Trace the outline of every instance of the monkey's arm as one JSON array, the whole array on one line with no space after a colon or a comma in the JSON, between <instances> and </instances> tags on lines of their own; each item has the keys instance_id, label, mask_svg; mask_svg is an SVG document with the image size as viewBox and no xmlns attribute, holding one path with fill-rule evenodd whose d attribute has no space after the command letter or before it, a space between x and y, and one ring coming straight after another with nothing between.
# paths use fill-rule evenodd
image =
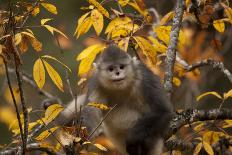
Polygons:
<instances>
[{"instance_id":1,"label":"monkey's arm","mask_svg":"<svg viewBox=\"0 0 232 155\"><path fill-rule=\"evenodd\" d=\"M126 146L127 152L131 155L147 155L151 144L150 145L149 139L152 139L153 143L157 140L163 137L163 136L167 130L169 125L169 123L172 117L172 107L170 103L168 101L164 91L160 83L160 79L156 76L149 70L144 66L142 66L144 71L145 71L143 77L142 84L141 84L145 102L149 107L151 110L147 113L139 120L137 122L128 135L126 141Z\"/></svg>"}]
</instances>

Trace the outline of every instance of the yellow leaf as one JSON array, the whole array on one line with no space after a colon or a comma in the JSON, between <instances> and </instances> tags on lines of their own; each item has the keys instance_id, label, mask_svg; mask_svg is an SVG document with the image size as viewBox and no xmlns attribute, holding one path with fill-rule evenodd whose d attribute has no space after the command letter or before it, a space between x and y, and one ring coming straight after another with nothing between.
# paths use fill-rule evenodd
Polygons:
<instances>
[{"instance_id":1,"label":"yellow leaf","mask_svg":"<svg viewBox=\"0 0 232 155\"><path fill-rule=\"evenodd\" d=\"M31 6L27 6L27 10L30 12L31 12L32 15L35 16L40 12L40 8L38 6L36 7Z\"/></svg>"},{"instance_id":2,"label":"yellow leaf","mask_svg":"<svg viewBox=\"0 0 232 155\"><path fill-rule=\"evenodd\" d=\"M173 82L178 88L180 86L181 82L179 78L175 77L173 78Z\"/></svg>"},{"instance_id":3,"label":"yellow leaf","mask_svg":"<svg viewBox=\"0 0 232 155\"><path fill-rule=\"evenodd\" d=\"M94 144L96 147L102 151L107 151L107 149L103 146L100 144Z\"/></svg>"},{"instance_id":4,"label":"yellow leaf","mask_svg":"<svg viewBox=\"0 0 232 155\"><path fill-rule=\"evenodd\" d=\"M206 142L203 141L203 145L206 152L210 155L214 155L214 152L211 146L211 145Z\"/></svg>"},{"instance_id":5,"label":"yellow leaf","mask_svg":"<svg viewBox=\"0 0 232 155\"><path fill-rule=\"evenodd\" d=\"M215 20L213 21L213 25L216 30L221 33L224 32L225 28L225 24L223 20L221 19L219 20Z\"/></svg>"},{"instance_id":6,"label":"yellow leaf","mask_svg":"<svg viewBox=\"0 0 232 155\"><path fill-rule=\"evenodd\" d=\"M57 29L49 25L43 25L46 29L52 33L53 36L55 31L56 32L60 34L66 38L68 39L68 38L64 33Z\"/></svg>"},{"instance_id":7,"label":"yellow leaf","mask_svg":"<svg viewBox=\"0 0 232 155\"><path fill-rule=\"evenodd\" d=\"M50 18L45 18L47 19L42 19L41 21L41 25L43 25L49 21L53 19Z\"/></svg>"},{"instance_id":8,"label":"yellow leaf","mask_svg":"<svg viewBox=\"0 0 232 155\"><path fill-rule=\"evenodd\" d=\"M92 103L89 103L86 105L91 106L98 108L102 110L107 110L110 108L106 105L101 103L90 102Z\"/></svg>"},{"instance_id":9,"label":"yellow leaf","mask_svg":"<svg viewBox=\"0 0 232 155\"><path fill-rule=\"evenodd\" d=\"M122 7L126 6L129 2L131 0L118 0L118 2Z\"/></svg>"},{"instance_id":10,"label":"yellow leaf","mask_svg":"<svg viewBox=\"0 0 232 155\"><path fill-rule=\"evenodd\" d=\"M12 122L16 119L16 114L12 107L10 106L1 106L0 111L0 121L8 125L9 126L10 126Z\"/></svg>"},{"instance_id":11,"label":"yellow leaf","mask_svg":"<svg viewBox=\"0 0 232 155\"><path fill-rule=\"evenodd\" d=\"M226 14L226 15L229 19L229 21L232 25L232 8L231 8L223 3L219 3L224 7L224 10Z\"/></svg>"},{"instance_id":12,"label":"yellow leaf","mask_svg":"<svg viewBox=\"0 0 232 155\"><path fill-rule=\"evenodd\" d=\"M114 28L115 30L118 26L123 25L129 25L127 24L132 23L132 20L128 17L124 16L126 17L122 17L120 18L118 17L112 20L108 25L105 31L105 34L110 33Z\"/></svg>"},{"instance_id":13,"label":"yellow leaf","mask_svg":"<svg viewBox=\"0 0 232 155\"><path fill-rule=\"evenodd\" d=\"M33 70L33 77L37 85L40 89L42 89L45 83L45 71L42 60L41 59L37 59L34 65Z\"/></svg>"},{"instance_id":14,"label":"yellow leaf","mask_svg":"<svg viewBox=\"0 0 232 155\"><path fill-rule=\"evenodd\" d=\"M185 2L186 6L187 7L191 4L191 0L186 0L186 4Z\"/></svg>"},{"instance_id":15,"label":"yellow leaf","mask_svg":"<svg viewBox=\"0 0 232 155\"><path fill-rule=\"evenodd\" d=\"M14 44L17 45L22 41L22 37L21 33L17 33L14 37Z\"/></svg>"},{"instance_id":16,"label":"yellow leaf","mask_svg":"<svg viewBox=\"0 0 232 155\"><path fill-rule=\"evenodd\" d=\"M59 89L60 90L63 92L64 91L63 88L63 84L62 80L60 76L54 68L48 63L44 60L43 61L45 65L45 67L50 77L54 83Z\"/></svg>"},{"instance_id":17,"label":"yellow leaf","mask_svg":"<svg viewBox=\"0 0 232 155\"><path fill-rule=\"evenodd\" d=\"M41 4L45 9L54 14L57 14L57 11L56 6L52 5L54 4L46 3L41 3Z\"/></svg>"},{"instance_id":18,"label":"yellow leaf","mask_svg":"<svg viewBox=\"0 0 232 155\"><path fill-rule=\"evenodd\" d=\"M0 56L3 50L3 45L0 44Z\"/></svg>"},{"instance_id":19,"label":"yellow leaf","mask_svg":"<svg viewBox=\"0 0 232 155\"><path fill-rule=\"evenodd\" d=\"M40 135L35 138L36 140L41 141L45 139L58 129L60 127L54 127L48 130L43 131Z\"/></svg>"},{"instance_id":20,"label":"yellow leaf","mask_svg":"<svg viewBox=\"0 0 232 155\"><path fill-rule=\"evenodd\" d=\"M35 122L32 122L28 124L28 130L29 132L33 130L32 129L39 123ZM20 134L20 130L19 127L16 128L11 131L15 134L13 135L17 135ZM24 128L24 127L23 126L23 128Z\"/></svg>"},{"instance_id":21,"label":"yellow leaf","mask_svg":"<svg viewBox=\"0 0 232 155\"><path fill-rule=\"evenodd\" d=\"M164 53L166 53L167 47L159 42L158 40L151 36L149 36L149 39L152 41L153 45L153 46L157 52Z\"/></svg>"},{"instance_id":22,"label":"yellow leaf","mask_svg":"<svg viewBox=\"0 0 232 155\"><path fill-rule=\"evenodd\" d=\"M105 47L105 45L101 44L94 44L96 45L92 45L88 47L81 52L76 59L77 61L87 58L91 53L98 52L102 51Z\"/></svg>"},{"instance_id":23,"label":"yellow leaf","mask_svg":"<svg viewBox=\"0 0 232 155\"><path fill-rule=\"evenodd\" d=\"M92 64L95 59L96 55L100 52L102 52L100 51L104 48L98 48L94 50L93 50L86 58L81 60L78 71L78 75L80 75L80 76L88 72L91 68Z\"/></svg>"},{"instance_id":24,"label":"yellow leaf","mask_svg":"<svg viewBox=\"0 0 232 155\"><path fill-rule=\"evenodd\" d=\"M208 144L212 145L218 142L220 137L224 136L226 134L221 133L223 132L208 131L204 133L203 136L203 141L208 143Z\"/></svg>"},{"instance_id":25,"label":"yellow leaf","mask_svg":"<svg viewBox=\"0 0 232 155\"><path fill-rule=\"evenodd\" d=\"M24 31L20 33L23 34L32 38L35 38L34 34L29 32Z\"/></svg>"},{"instance_id":26,"label":"yellow leaf","mask_svg":"<svg viewBox=\"0 0 232 155\"><path fill-rule=\"evenodd\" d=\"M153 46L151 44L148 40L142 37L136 36L138 37L133 37L137 43L139 47L140 47L143 52L144 55L149 59L152 64L156 64L156 57L157 53Z\"/></svg>"},{"instance_id":27,"label":"yellow leaf","mask_svg":"<svg viewBox=\"0 0 232 155\"><path fill-rule=\"evenodd\" d=\"M93 22L92 23L91 17L87 17L79 27L78 27L77 31L76 35L77 33L76 37L78 38L81 37L79 36L88 32Z\"/></svg>"},{"instance_id":28,"label":"yellow leaf","mask_svg":"<svg viewBox=\"0 0 232 155\"><path fill-rule=\"evenodd\" d=\"M203 95L198 96L196 100L198 101L204 97L208 95L213 95L220 99L222 99L222 98L218 93L213 91L214 92L208 92L201 94Z\"/></svg>"},{"instance_id":29,"label":"yellow leaf","mask_svg":"<svg viewBox=\"0 0 232 155\"><path fill-rule=\"evenodd\" d=\"M78 20L77 26L74 34L75 36L77 34L80 28L81 24L83 24L83 23L88 15L91 13L89 12L87 12L87 13L81 16Z\"/></svg>"},{"instance_id":30,"label":"yellow leaf","mask_svg":"<svg viewBox=\"0 0 232 155\"><path fill-rule=\"evenodd\" d=\"M45 115L44 122L47 124L54 120L58 115L64 108L64 107L59 104L53 104L47 108L45 112Z\"/></svg>"},{"instance_id":31,"label":"yellow leaf","mask_svg":"<svg viewBox=\"0 0 232 155\"><path fill-rule=\"evenodd\" d=\"M204 123L201 123L197 125L193 128L195 131L199 131L203 129L204 125Z\"/></svg>"},{"instance_id":32,"label":"yellow leaf","mask_svg":"<svg viewBox=\"0 0 232 155\"><path fill-rule=\"evenodd\" d=\"M202 142L198 143L194 150L194 151L193 155L198 155L202 147Z\"/></svg>"},{"instance_id":33,"label":"yellow leaf","mask_svg":"<svg viewBox=\"0 0 232 155\"><path fill-rule=\"evenodd\" d=\"M226 99L230 97L232 97L232 88L231 90L225 93L224 93L223 97L224 95L224 99Z\"/></svg>"},{"instance_id":34,"label":"yellow leaf","mask_svg":"<svg viewBox=\"0 0 232 155\"><path fill-rule=\"evenodd\" d=\"M175 14L175 13L176 12L172 11L168 13L161 19L159 24L162 25L166 24L168 21L172 20Z\"/></svg>"},{"instance_id":35,"label":"yellow leaf","mask_svg":"<svg viewBox=\"0 0 232 155\"><path fill-rule=\"evenodd\" d=\"M129 2L128 4L130 5L142 15L144 16L147 22L151 22L152 18L148 12L148 10L146 9L141 9L141 8L135 1L133 2Z\"/></svg>"},{"instance_id":36,"label":"yellow leaf","mask_svg":"<svg viewBox=\"0 0 232 155\"><path fill-rule=\"evenodd\" d=\"M98 2L95 0L88 0L89 3L94 5L98 10L100 12L105 16L108 18L109 18L109 14L107 10Z\"/></svg>"},{"instance_id":37,"label":"yellow leaf","mask_svg":"<svg viewBox=\"0 0 232 155\"><path fill-rule=\"evenodd\" d=\"M29 38L31 44L34 49L38 52L42 50L42 43L35 38Z\"/></svg>"},{"instance_id":38,"label":"yellow leaf","mask_svg":"<svg viewBox=\"0 0 232 155\"><path fill-rule=\"evenodd\" d=\"M43 55L42 58L46 58L54 60L59 63L63 66L70 72L71 72L71 69L66 65L62 62L57 59L56 58L49 55Z\"/></svg>"},{"instance_id":39,"label":"yellow leaf","mask_svg":"<svg viewBox=\"0 0 232 155\"><path fill-rule=\"evenodd\" d=\"M130 38L131 37L124 37L126 38L122 38L118 43L118 47L122 49L123 51L127 51Z\"/></svg>"},{"instance_id":40,"label":"yellow leaf","mask_svg":"<svg viewBox=\"0 0 232 155\"><path fill-rule=\"evenodd\" d=\"M91 19L93 23L93 26L97 34L97 35L101 35L100 34L103 28L104 22L103 21L103 17L101 13L96 9L94 9L93 11L92 9L91 15Z\"/></svg>"}]
</instances>

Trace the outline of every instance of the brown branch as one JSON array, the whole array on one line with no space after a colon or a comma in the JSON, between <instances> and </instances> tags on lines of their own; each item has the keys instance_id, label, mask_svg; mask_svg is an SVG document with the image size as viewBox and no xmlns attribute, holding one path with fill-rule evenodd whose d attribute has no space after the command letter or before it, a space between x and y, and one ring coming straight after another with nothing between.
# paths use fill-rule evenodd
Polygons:
<instances>
[{"instance_id":1,"label":"brown branch","mask_svg":"<svg viewBox=\"0 0 232 155\"><path fill-rule=\"evenodd\" d=\"M42 90L38 87L34 81L31 76L26 73L22 71L22 80L28 84L36 90L39 94L44 96L48 98L49 99L55 100L59 102L60 104L61 102L61 101L58 97L54 96L46 91ZM11 68L7 69L9 70L9 73L15 73L15 70Z\"/></svg>"},{"instance_id":2,"label":"brown branch","mask_svg":"<svg viewBox=\"0 0 232 155\"><path fill-rule=\"evenodd\" d=\"M15 70L17 82L18 84L20 97L21 103L24 119L24 132L23 137L24 135L23 142L23 150L22 154L25 154L27 147L26 149L27 144L28 130L28 113L26 104L24 96L24 93L22 87L22 80L20 71L20 67L17 60L17 59L16 55L14 58L15 62L15 68L16 68ZM16 46L14 49L16 50Z\"/></svg>"},{"instance_id":3,"label":"brown branch","mask_svg":"<svg viewBox=\"0 0 232 155\"><path fill-rule=\"evenodd\" d=\"M214 60L210 58L208 59L206 59L195 63L186 67L187 72L188 71L192 71L197 68L205 66L211 66L213 68L218 69L228 78L231 83L232 83L232 75L230 71L224 67L224 64L222 62Z\"/></svg>"},{"instance_id":4,"label":"brown branch","mask_svg":"<svg viewBox=\"0 0 232 155\"><path fill-rule=\"evenodd\" d=\"M175 12L175 16L173 20L173 23L170 35L170 40L167 51L167 56L165 60L166 64L166 68L164 82L164 86L167 92L169 97L171 96L172 89L173 85L172 87L173 72L175 60L176 55L176 51L178 39L180 29L183 15L184 9L184 1L182 0L177 0L177 6Z\"/></svg>"},{"instance_id":5,"label":"brown branch","mask_svg":"<svg viewBox=\"0 0 232 155\"><path fill-rule=\"evenodd\" d=\"M11 83L8 69L7 62L6 63L5 59L3 59L5 67L5 71L7 79L8 86L10 91L14 106L15 107L16 115L18 121L20 132L22 142L24 141L23 138L24 140L23 134L23 130L21 121L20 116L20 114L16 101L13 91Z\"/></svg>"},{"instance_id":6,"label":"brown branch","mask_svg":"<svg viewBox=\"0 0 232 155\"><path fill-rule=\"evenodd\" d=\"M57 155L57 153L51 148L49 148L49 147L39 143L30 143L32 144L28 144L27 147L27 151L31 152L34 151L40 151L45 152L50 155ZM0 152L1 155L17 155L17 152L21 152L20 151L21 148L19 147L15 147L17 148L11 148L7 150L3 151Z\"/></svg>"},{"instance_id":7,"label":"brown branch","mask_svg":"<svg viewBox=\"0 0 232 155\"><path fill-rule=\"evenodd\" d=\"M185 125L190 124L194 122L201 121L213 120L218 119L216 120L232 119L232 110L228 109L221 109L201 110L193 109L195 110L187 110L180 113L178 113L175 115L170 123L170 126L168 134L165 136L168 138L172 135L176 133L179 129Z\"/></svg>"}]
</instances>

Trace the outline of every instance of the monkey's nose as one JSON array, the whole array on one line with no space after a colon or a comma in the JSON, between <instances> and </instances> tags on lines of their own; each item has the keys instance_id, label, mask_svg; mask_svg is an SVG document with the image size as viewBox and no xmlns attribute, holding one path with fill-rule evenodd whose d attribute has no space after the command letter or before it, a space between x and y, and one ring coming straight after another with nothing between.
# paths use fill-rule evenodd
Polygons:
<instances>
[{"instance_id":1,"label":"monkey's nose","mask_svg":"<svg viewBox=\"0 0 232 155\"><path fill-rule=\"evenodd\" d=\"M120 73L118 72L116 72L117 77Z\"/></svg>"}]
</instances>

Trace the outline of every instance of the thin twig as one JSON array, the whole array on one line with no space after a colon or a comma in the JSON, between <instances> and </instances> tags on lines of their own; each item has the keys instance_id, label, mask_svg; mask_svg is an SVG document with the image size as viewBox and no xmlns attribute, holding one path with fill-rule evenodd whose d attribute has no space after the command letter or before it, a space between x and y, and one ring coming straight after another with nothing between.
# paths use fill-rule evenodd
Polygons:
<instances>
[{"instance_id":1,"label":"thin twig","mask_svg":"<svg viewBox=\"0 0 232 155\"><path fill-rule=\"evenodd\" d=\"M165 60L166 64L166 68L164 82L164 86L167 92L169 97L171 96L172 88L173 72L176 55L176 51L178 39L180 29L183 15L184 9L184 1L182 0L177 0L177 6L175 12L175 16L173 20L173 22L172 29L170 35L170 40L167 51L167 56Z\"/></svg>"},{"instance_id":2,"label":"thin twig","mask_svg":"<svg viewBox=\"0 0 232 155\"><path fill-rule=\"evenodd\" d=\"M97 130L102 124L104 121L108 116L111 112L111 111L115 109L115 107L119 104L115 104L105 115L99 123L95 128L89 135L87 139L89 140Z\"/></svg>"},{"instance_id":3,"label":"thin twig","mask_svg":"<svg viewBox=\"0 0 232 155\"><path fill-rule=\"evenodd\" d=\"M39 143L30 143L32 144L28 144L27 147L27 151L31 152L34 151L38 151L36 150L40 151L45 152L50 155L57 155L57 153L51 148ZM17 155L17 153L20 149L20 147L15 147L17 148L11 148L0 152L0 155Z\"/></svg>"},{"instance_id":4,"label":"thin twig","mask_svg":"<svg viewBox=\"0 0 232 155\"><path fill-rule=\"evenodd\" d=\"M23 110L24 122L24 132L23 136L24 134L23 143L23 152L21 153L25 154L27 147L26 149L27 144L28 130L28 113L26 104L24 96L24 93L22 87L22 81L20 71L19 65L17 61L17 57L16 56L14 57L15 61L15 68L16 68L15 70L17 82L18 84L20 97L22 109Z\"/></svg>"},{"instance_id":5,"label":"thin twig","mask_svg":"<svg viewBox=\"0 0 232 155\"><path fill-rule=\"evenodd\" d=\"M210 66L214 68L218 69L228 78L231 83L232 83L232 75L230 71L224 67L224 64L222 62L211 59L207 59L200 61L186 67L187 72L188 71L192 71L197 68L205 66Z\"/></svg>"},{"instance_id":6,"label":"thin twig","mask_svg":"<svg viewBox=\"0 0 232 155\"><path fill-rule=\"evenodd\" d=\"M23 130L21 121L20 116L20 114L16 101L13 91L11 83L9 74L8 70L7 61L6 63L5 59L3 59L5 67L5 71L7 79L8 86L10 91L11 95L14 105L15 109L18 122L20 131L21 138L22 142L24 141L23 138L24 140L23 134Z\"/></svg>"}]
</instances>

